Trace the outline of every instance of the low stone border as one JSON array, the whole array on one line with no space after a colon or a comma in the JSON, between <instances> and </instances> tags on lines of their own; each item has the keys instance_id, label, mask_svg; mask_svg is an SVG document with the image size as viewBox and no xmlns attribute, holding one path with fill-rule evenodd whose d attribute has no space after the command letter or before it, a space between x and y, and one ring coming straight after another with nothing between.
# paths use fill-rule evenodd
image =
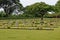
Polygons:
<instances>
[{"instance_id":1,"label":"low stone border","mask_svg":"<svg viewBox=\"0 0 60 40\"><path fill-rule=\"evenodd\" d=\"M10 27L12 28L9 27L7 28L0 28L1 29L15 29L26 30L54 30L54 28L44 28L32 27Z\"/></svg>"}]
</instances>

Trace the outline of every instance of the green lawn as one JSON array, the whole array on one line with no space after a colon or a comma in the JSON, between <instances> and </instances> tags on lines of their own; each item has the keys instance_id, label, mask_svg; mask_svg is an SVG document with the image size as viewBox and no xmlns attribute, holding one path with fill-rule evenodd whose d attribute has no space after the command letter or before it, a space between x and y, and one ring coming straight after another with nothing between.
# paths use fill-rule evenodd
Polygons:
<instances>
[{"instance_id":1,"label":"green lawn","mask_svg":"<svg viewBox=\"0 0 60 40\"><path fill-rule=\"evenodd\" d=\"M16 29L18 30L14 29L0 29L0 40L60 40L60 28L56 28L54 31L50 30L49 31L47 30L20 30Z\"/></svg>"}]
</instances>

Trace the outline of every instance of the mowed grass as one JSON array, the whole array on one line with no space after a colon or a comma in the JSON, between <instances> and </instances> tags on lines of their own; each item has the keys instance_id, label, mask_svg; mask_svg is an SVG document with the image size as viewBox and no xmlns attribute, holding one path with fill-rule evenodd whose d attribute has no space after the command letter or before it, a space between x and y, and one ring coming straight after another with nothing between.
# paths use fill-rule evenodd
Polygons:
<instances>
[{"instance_id":1,"label":"mowed grass","mask_svg":"<svg viewBox=\"0 0 60 40\"><path fill-rule=\"evenodd\" d=\"M13 29L0 29L0 40L60 40L60 28L56 28L54 31L50 30L25 30Z\"/></svg>"},{"instance_id":2,"label":"mowed grass","mask_svg":"<svg viewBox=\"0 0 60 40\"><path fill-rule=\"evenodd\" d=\"M54 26L57 26L59 28L54 28L54 30L26 30L14 29L0 29L0 40L60 40L60 18L57 19L57 20L54 18L51 19L50 17L49 19L45 19L44 18L45 22L50 23L51 23L51 22L55 24ZM21 19L17 20L19 22L19 24L23 24L25 21L25 23L28 22L29 26L31 23L31 21L34 19ZM11 23L13 20L12 21L10 20L0 20L0 26L1 28L1 25L5 25L4 26L10 21ZM40 19L36 19L33 21L39 23L40 21ZM16 22L14 22L12 22L14 23ZM27 25L26 23L25 26L26 25ZM15 21L17 21L15 20L14 20ZM3 22L4 22L5 23L3 23ZM14 24L12 24L12 25L13 25ZM10 25L9 24L9 26L10 26ZM49 28L49 25L48 26ZM12 26L11 25L11 27L12 27ZM52 27L53 27L53 26L52 25ZM2 23L2 24L1 24L1 23Z\"/></svg>"}]
</instances>

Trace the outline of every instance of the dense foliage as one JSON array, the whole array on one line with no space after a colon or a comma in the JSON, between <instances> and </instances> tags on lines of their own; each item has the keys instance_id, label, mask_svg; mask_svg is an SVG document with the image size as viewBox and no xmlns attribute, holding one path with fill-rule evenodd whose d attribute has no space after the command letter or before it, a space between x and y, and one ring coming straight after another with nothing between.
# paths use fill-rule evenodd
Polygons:
<instances>
[{"instance_id":1,"label":"dense foliage","mask_svg":"<svg viewBox=\"0 0 60 40\"><path fill-rule=\"evenodd\" d=\"M59 10L57 11L60 12L60 0L56 3L55 7Z\"/></svg>"},{"instance_id":2,"label":"dense foliage","mask_svg":"<svg viewBox=\"0 0 60 40\"><path fill-rule=\"evenodd\" d=\"M49 18L53 18L53 17L56 18L56 17L60 17L60 0L56 3L56 5L49 5L43 2L39 2L26 7L28 7L22 8L23 7L22 4L19 3L19 0L18 1L17 0L13 0L14 3L19 4L19 8L22 9L24 11L24 14L21 15L12 15L10 16L11 18L36 18L36 17L39 17L40 18L42 16L42 17L49 17ZM12 9L10 8L11 11L13 11L13 9L15 9L15 7L12 7ZM55 12L56 13L48 14L48 12ZM0 0L0 5L1 5L2 0ZM6 5L6 3L5 4ZM6 1L6 0L5 0ZM4 3L4 2L3 2ZM9 4L8 4L9 5ZM0 14L1 15L1 14ZM0 17L1 17L1 16Z\"/></svg>"},{"instance_id":3,"label":"dense foliage","mask_svg":"<svg viewBox=\"0 0 60 40\"><path fill-rule=\"evenodd\" d=\"M49 5L43 2L39 2L41 3L36 3L30 6L27 6L25 10L25 15L29 17L33 16L34 17L39 17L43 16L47 13L52 11L56 12L54 11L56 10L54 6Z\"/></svg>"},{"instance_id":4,"label":"dense foliage","mask_svg":"<svg viewBox=\"0 0 60 40\"><path fill-rule=\"evenodd\" d=\"M17 0L0 0L0 7L4 8L4 10L6 14L6 16L9 16L17 7L20 11L21 10L23 6L21 5L23 4L18 3L21 1Z\"/></svg>"}]
</instances>

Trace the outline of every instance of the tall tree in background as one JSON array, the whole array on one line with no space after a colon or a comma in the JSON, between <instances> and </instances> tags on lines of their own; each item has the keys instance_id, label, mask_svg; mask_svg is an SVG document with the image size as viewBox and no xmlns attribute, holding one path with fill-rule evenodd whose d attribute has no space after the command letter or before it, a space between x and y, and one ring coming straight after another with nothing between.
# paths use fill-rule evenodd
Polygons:
<instances>
[{"instance_id":1,"label":"tall tree in background","mask_svg":"<svg viewBox=\"0 0 60 40\"><path fill-rule=\"evenodd\" d=\"M43 2L39 2L41 3L36 3L30 6L27 6L25 11L26 11L27 14L32 15L35 17L41 17L41 20L43 20L43 16L49 11L54 11L54 7Z\"/></svg>"},{"instance_id":2,"label":"tall tree in background","mask_svg":"<svg viewBox=\"0 0 60 40\"><path fill-rule=\"evenodd\" d=\"M58 12L60 12L60 0L58 0L58 1L55 6L56 8L57 9L58 9ZM57 11L57 10L56 10L56 11Z\"/></svg>"},{"instance_id":3,"label":"tall tree in background","mask_svg":"<svg viewBox=\"0 0 60 40\"><path fill-rule=\"evenodd\" d=\"M20 0L0 0L0 7L4 8L5 13L6 11L6 16L10 15L14 10L15 9L17 9L22 10L22 6L23 7L21 3L20 4Z\"/></svg>"},{"instance_id":4,"label":"tall tree in background","mask_svg":"<svg viewBox=\"0 0 60 40\"><path fill-rule=\"evenodd\" d=\"M40 3L36 3L30 6L27 6L25 12L26 10L26 12L29 16L33 15L35 17L39 17L37 16L41 17L41 24L42 26L44 22L43 19L44 15L49 11L54 11L54 7L43 2L38 2ZM42 27L41 26L41 28L42 28Z\"/></svg>"}]
</instances>

